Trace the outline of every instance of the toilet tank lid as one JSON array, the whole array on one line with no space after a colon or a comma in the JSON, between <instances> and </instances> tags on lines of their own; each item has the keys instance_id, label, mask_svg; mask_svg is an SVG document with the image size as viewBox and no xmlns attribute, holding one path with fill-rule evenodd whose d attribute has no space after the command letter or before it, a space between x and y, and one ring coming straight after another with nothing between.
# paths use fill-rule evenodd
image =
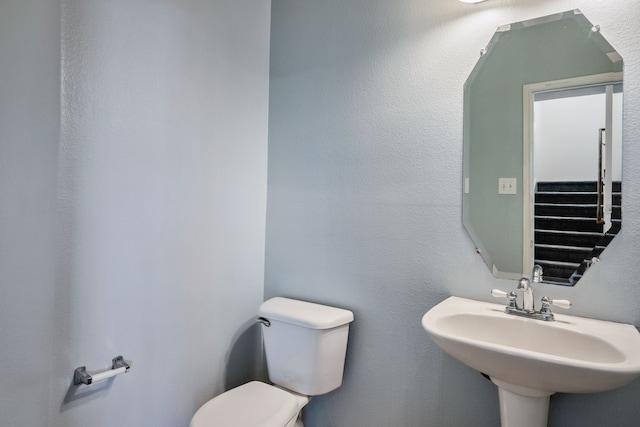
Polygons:
<instances>
[{"instance_id":1,"label":"toilet tank lid","mask_svg":"<svg viewBox=\"0 0 640 427\"><path fill-rule=\"evenodd\" d=\"M336 327L352 322L354 319L353 313L348 310L319 304L281 297L274 297L264 302L260 307L258 312L260 316L270 320L275 320L311 329L328 329Z\"/></svg>"}]
</instances>

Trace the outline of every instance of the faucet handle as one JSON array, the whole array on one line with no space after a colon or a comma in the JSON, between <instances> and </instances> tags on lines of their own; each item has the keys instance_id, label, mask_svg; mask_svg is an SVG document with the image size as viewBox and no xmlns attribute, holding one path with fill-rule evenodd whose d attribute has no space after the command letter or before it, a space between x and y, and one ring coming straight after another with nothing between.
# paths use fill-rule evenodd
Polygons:
<instances>
[{"instance_id":1,"label":"faucet handle","mask_svg":"<svg viewBox=\"0 0 640 427\"><path fill-rule=\"evenodd\" d=\"M500 298L506 298L510 295L506 292L495 288L491 290L491 294L493 297Z\"/></svg>"},{"instance_id":2,"label":"faucet handle","mask_svg":"<svg viewBox=\"0 0 640 427\"><path fill-rule=\"evenodd\" d=\"M549 306L551 305L559 307L565 309L570 309L572 305L572 304L569 300L561 299L556 299L552 300L545 296L542 299L542 307L541 311L546 312L544 311L549 312Z\"/></svg>"},{"instance_id":3,"label":"faucet handle","mask_svg":"<svg viewBox=\"0 0 640 427\"><path fill-rule=\"evenodd\" d=\"M499 298L508 298L509 300L509 307L517 309L518 308L516 298L517 300L517 296L516 292L512 291L508 293L504 291L497 289L492 289L490 294L494 297Z\"/></svg>"},{"instance_id":4,"label":"faucet handle","mask_svg":"<svg viewBox=\"0 0 640 427\"><path fill-rule=\"evenodd\" d=\"M564 309L569 309L572 307L572 303L568 300L564 299L554 299L549 301L550 304Z\"/></svg>"}]
</instances>

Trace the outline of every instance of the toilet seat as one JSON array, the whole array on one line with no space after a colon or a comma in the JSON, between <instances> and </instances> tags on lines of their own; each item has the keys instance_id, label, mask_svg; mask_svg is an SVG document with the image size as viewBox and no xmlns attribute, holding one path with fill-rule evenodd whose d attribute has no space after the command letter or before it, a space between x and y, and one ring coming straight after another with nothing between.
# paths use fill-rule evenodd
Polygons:
<instances>
[{"instance_id":1,"label":"toilet seat","mask_svg":"<svg viewBox=\"0 0 640 427\"><path fill-rule=\"evenodd\" d=\"M300 407L298 400L295 396L279 388L257 381L253 381L230 390L211 399L198 410L191 420L190 427L284 427L292 420L297 417Z\"/></svg>"}]
</instances>

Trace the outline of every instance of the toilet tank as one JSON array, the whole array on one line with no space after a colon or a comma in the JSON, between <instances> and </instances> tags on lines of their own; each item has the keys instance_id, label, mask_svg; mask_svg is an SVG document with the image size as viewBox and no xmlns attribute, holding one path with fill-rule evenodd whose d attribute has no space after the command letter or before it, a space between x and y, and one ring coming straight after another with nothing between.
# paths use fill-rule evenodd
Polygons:
<instances>
[{"instance_id":1,"label":"toilet tank","mask_svg":"<svg viewBox=\"0 0 640 427\"><path fill-rule=\"evenodd\" d=\"M266 326L264 321L262 328L269 379L275 384L298 393L310 396L324 394L341 386L347 345L349 324L354 319L352 311L319 304L279 297L266 300L260 307L259 316L267 320L270 325Z\"/></svg>"}]
</instances>

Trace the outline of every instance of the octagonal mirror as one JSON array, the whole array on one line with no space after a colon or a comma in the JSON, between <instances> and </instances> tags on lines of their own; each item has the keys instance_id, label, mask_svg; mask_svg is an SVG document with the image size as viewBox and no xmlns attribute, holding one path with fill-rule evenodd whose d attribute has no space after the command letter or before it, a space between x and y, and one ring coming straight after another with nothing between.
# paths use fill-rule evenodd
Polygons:
<instances>
[{"instance_id":1,"label":"octagonal mirror","mask_svg":"<svg viewBox=\"0 0 640 427\"><path fill-rule=\"evenodd\" d=\"M598 258L621 228L622 75L623 63L621 56L578 9L549 16L501 26L497 30L464 85L463 223L486 264L496 277L517 279L529 275L535 263L543 267L543 282L574 286Z\"/></svg>"}]
</instances>

